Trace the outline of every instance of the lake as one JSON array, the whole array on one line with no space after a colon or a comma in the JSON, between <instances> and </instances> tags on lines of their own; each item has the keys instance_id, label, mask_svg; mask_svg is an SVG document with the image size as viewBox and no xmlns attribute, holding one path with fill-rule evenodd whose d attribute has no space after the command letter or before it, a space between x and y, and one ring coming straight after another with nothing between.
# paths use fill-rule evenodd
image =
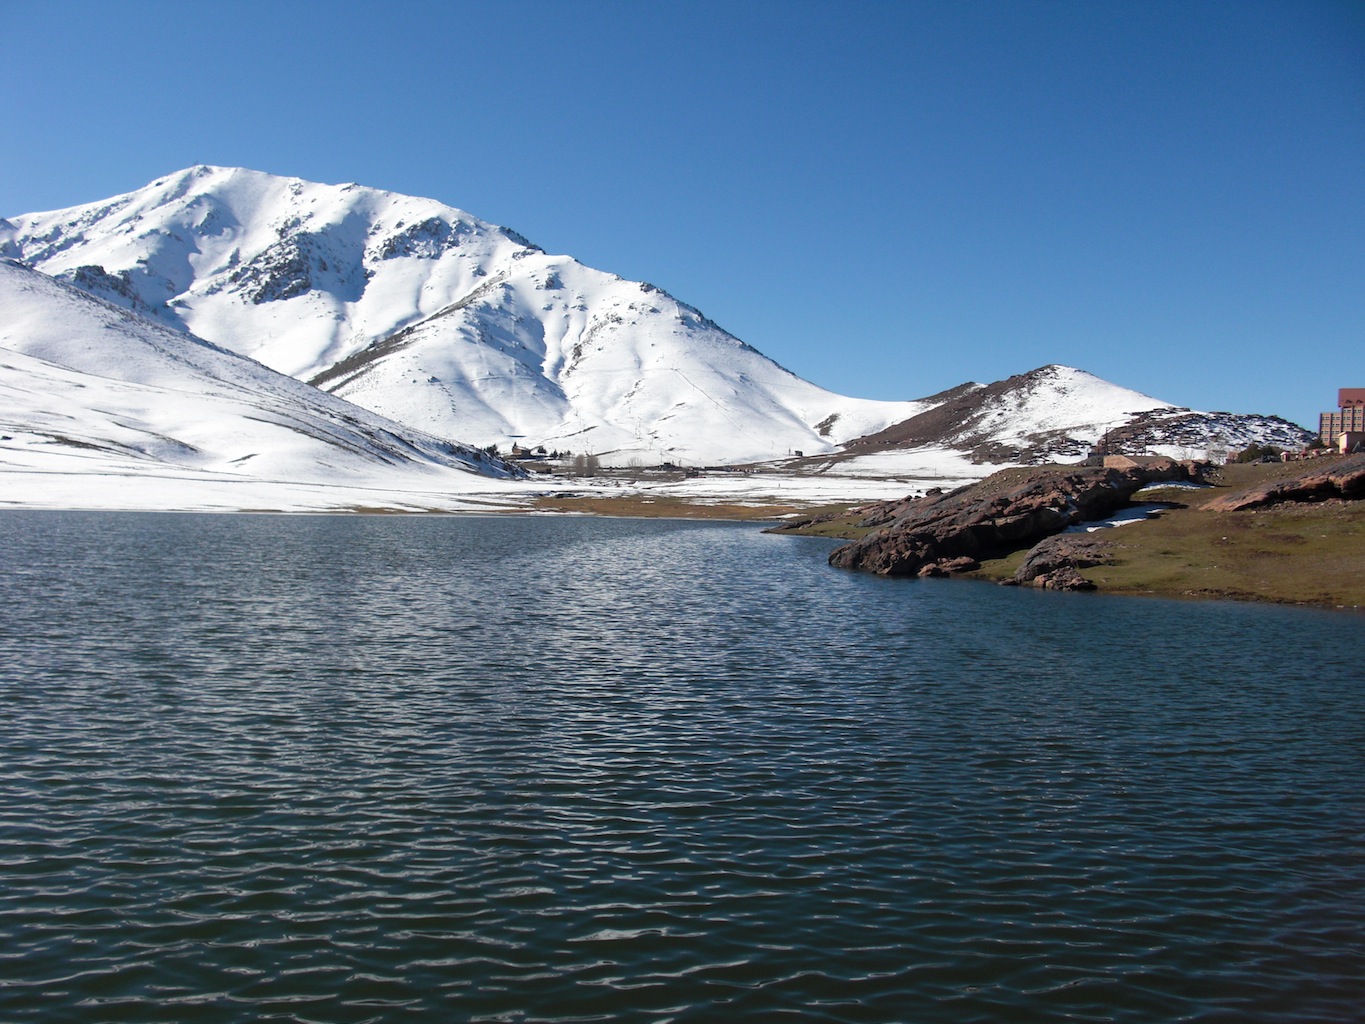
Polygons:
<instances>
[{"instance_id":1,"label":"lake","mask_svg":"<svg viewBox=\"0 0 1365 1024\"><path fill-rule=\"evenodd\" d=\"M887 580L829 569L827 541L765 535L750 525L546 517L367 517L9 512L0 513L0 1013L7 1022L715 1021L948 1022L1359 1021L1365 988L1365 618L1350 613L1033 592L958 581Z\"/></svg>"}]
</instances>

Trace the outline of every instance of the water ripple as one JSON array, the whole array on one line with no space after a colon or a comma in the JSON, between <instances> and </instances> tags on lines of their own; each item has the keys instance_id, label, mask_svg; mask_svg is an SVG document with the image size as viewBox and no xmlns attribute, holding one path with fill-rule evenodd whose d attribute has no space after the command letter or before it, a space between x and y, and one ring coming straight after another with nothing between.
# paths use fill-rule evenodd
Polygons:
<instances>
[{"instance_id":1,"label":"water ripple","mask_svg":"<svg viewBox=\"0 0 1365 1024\"><path fill-rule=\"evenodd\" d=\"M833 1021L1355 1021L1365 1000L1365 699L1357 679L1360 620L1291 610L1106 600L831 573L821 543L763 536L746 527L594 520L2 514L0 528L0 1018L9 1021ZM1311 637L1293 650L1274 637Z\"/></svg>"}]
</instances>

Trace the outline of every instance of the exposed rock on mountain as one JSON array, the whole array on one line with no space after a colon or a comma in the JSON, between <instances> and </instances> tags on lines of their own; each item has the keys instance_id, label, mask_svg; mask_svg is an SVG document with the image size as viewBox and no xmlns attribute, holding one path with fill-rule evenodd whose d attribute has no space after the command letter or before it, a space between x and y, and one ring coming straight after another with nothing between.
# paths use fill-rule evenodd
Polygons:
<instances>
[{"instance_id":1,"label":"exposed rock on mountain","mask_svg":"<svg viewBox=\"0 0 1365 1024\"><path fill-rule=\"evenodd\" d=\"M1002 471L977 484L950 492L873 506L862 524L887 523L873 533L835 550L828 559L833 566L897 576L956 571L974 567L961 559L973 560L995 553L1019 549L1077 523L1100 519L1127 505L1134 492L1154 481L1189 479L1188 467L1165 459L1159 464L1128 469L1096 468L1065 469L1056 467Z\"/></svg>"},{"instance_id":2,"label":"exposed rock on mountain","mask_svg":"<svg viewBox=\"0 0 1365 1024\"><path fill-rule=\"evenodd\" d=\"M1027 464L1083 458L1099 436L1145 411L1172 409L1169 404L1104 381L1086 372L1052 364L989 385L967 384L924 401L927 409L882 431L852 441L846 448L850 457L878 450L936 445L951 447L969 454L976 463Z\"/></svg>"},{"instance_id":3,"label":"exposed rock on mountain","mask_svg":"<svg viewBox=\"0 0 1365 1024\"><path fill-rule=\"evenodd\" d=\"M1166 407L1140 412L1128 422L1108 431L1100 441L1106 452L1117 454L1139 454L1155 452L1178 458L1206 458L1220 450L1240 450L1253 444L1274 445L1287 450L1300 449L1316 437L1315 433L1279 417L1221 412L1194 412L1189 409Z\"/></svg>"},{"instance_id":4,"label":"exposed rock on mountain","mask_svg":"<svg viewBox=\"0 0 1365 1024\"><path fill-rule=\"evenodd\" d=\"M1099 443L1110 453L1164 455L1178 459L1205 458L1212 448L1238 448L1254 442L1296 449L1311 440L1314 434L1278 417L1194 412L1118 386L1075 368L1049 365L987 385L969 383L920 401L925 410L880 432L853 440L840 458L850 459L877 453L932 447L947 448L966 453L973 462L1001 465L1032 465L1081 459Z\"/></svg>"}]
</instances>

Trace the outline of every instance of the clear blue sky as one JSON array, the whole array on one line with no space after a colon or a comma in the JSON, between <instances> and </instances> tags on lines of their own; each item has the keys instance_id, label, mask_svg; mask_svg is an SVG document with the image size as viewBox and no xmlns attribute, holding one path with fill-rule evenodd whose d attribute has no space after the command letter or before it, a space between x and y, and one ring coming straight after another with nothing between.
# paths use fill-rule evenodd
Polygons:
<instances>
[{"instance_id":1,"label":"clear blue sky","mask_svg":"<svg viewBox=\"0 0 1365 1024\"><path fill-rule=\"evenodd\" d=\"M194 163L238 165L325 182L355 182L443 200L598 268L659 284L800 375L842 393L879 398L918 398L969 379L985 382L1059 361L1192 408L1274 413L1314 426L1341 386L1365 386L1365 4L1357 0L1060 2L547 2L105 2L0 0L0 216L93 202Z\"/></svg>"}]
</instances>

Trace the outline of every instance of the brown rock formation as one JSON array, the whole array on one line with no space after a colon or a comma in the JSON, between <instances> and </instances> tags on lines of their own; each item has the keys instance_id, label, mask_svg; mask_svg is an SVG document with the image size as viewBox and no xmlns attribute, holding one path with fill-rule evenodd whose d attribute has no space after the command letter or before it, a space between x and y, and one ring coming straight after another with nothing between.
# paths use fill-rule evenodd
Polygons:
<instances>
[{"instance_id":1,"label":"brown rock formation","mask_svg":"<svg viewBox=\"0 0 1365 1024\"><path fill-rule=\"evenodd\" d=\"M976 559L969 556L960 556L952 558L945 558L925 565L918 570L917 575L921 577L941 577L948 576L956 572L965 572L979 568L980 564Z\"/></svg>"},{"instance_id":2,"label":"brown rock formation","mask_svg":"<svg viewBox=\"0 0 1365 1024\"><path fill-rule=\"evenodd\" d=\"M1247 490L1212 500L1205 507L1212 511L1237 511L1267 506L1284 502L1316 502L1331 498L1354 499L1365 498L1365 455L1352 455L1341 459L1323 460L1324 465L1316 465L1302 475L1293 479L1264 484Z\"/></svg>"},{"instance_id":3,"label":"brown rock formation","mask_svg":"<svg viewBox=\"0 0 1365 1024\"><path fill-rule=\"evenodd\" d=\"M860 540L836 549L830 556L830 565L888 575L914 575L931 565L951 573L956 558L974 559L1024 547L1077 523L1103 518L1128 504L1133 492L1152 482L1189 478L1188 468L1168 459L1161 463L1125 469L1086 467L1045 467L1029 470L1006 470L978 483L952 492L875 506L863 521L864 525L887 524Z\"/></svg>"},{"instance_id":4,"label":"brown rock formation","mask_svg":"<svg viewBox=\"0 0 1365 1024\"><path fill-rule=\"evenodd\" d=\"M1079 569L1107 563L1110 541L1090 534L1074 533L1062 533L1042 540L1031 549L1024 562L1007 583L1047 589L1070 590L1095 589L1095 585L1081 576Z\"/></svg>"}]
</instances>

